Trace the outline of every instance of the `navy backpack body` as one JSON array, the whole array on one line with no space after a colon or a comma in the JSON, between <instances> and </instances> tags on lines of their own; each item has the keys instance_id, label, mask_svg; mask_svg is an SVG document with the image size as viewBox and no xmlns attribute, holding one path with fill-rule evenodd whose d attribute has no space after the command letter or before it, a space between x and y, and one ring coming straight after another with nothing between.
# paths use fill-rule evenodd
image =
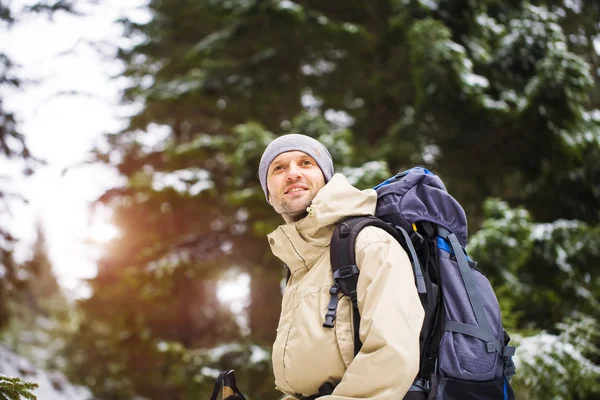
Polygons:
<instances>
[{"instance_id":1,"label":"navy backpack body","mask_svg":"<svg viewBox=\"0 0 600 400\"><path fill-rule=\"evenodd\" d=\"M512 359L516 349L508 344L510 338L503 328L498 301L488 280L477 268L477 263L468 258L465 249L468 237L466 215L460 204L449 194L440 178L423 168L413 168L389 179L374 188L378 194L376 216L351 217L338 225L333 235L331 245L331 261L334 283L330 291L331 296L323 327L330 328L334 326L339 291L350 297L353 304L353 314L355 355L361 349L361 343L358 335L360 321L356 290L359 273L354 255L356 238L362 229L368 226L376 226L390 233L408 253L414 271L416 287L425 311L425 316L420 338L420 370L410 390L403 399L442 400L511 400L515 398L509 381L516 371Z\"/></svg>"}]
</instances>

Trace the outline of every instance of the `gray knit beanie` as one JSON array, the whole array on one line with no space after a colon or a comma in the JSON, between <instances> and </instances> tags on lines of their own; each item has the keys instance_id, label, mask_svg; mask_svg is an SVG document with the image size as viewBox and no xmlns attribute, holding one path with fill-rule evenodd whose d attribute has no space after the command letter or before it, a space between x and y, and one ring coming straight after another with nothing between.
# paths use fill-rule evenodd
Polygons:
<instances>
[{"instance_id":1,"label":"gray knit beanie","mask_svg":"<svg viewBox=\"0 0 600 400\"><path fill-rule=\"evenodd\" d=\"M269 166L276 157L282 153L292 151L300 151L310 156L315 160L322 171L325 179L326 184L334 174L334 170L332 158L328 150L318 141L308 136L297 134L288 134L279 137L272 141L267 147L262 155L259 167L259 178L263 190L268 200L267 175Z\"/></svg>"}]
</instances>

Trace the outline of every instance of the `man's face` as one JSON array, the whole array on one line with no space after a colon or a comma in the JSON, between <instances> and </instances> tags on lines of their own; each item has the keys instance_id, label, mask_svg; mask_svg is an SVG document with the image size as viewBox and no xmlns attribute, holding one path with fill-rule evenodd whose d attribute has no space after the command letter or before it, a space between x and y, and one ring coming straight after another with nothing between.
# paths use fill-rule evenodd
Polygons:
<instances>
[{"instance_id":1,"label":"man's face","mask_svg":"<svg viewBox=\"0 0 600 400\"><path fill-rule=\"evenodd\" d=\"M270 203L278 214L282 215L286 223L298 221L306 215L306 210L319 190L325 185L324 176L320 168L313 158L300 151L293 151L283 153L276 157L268 168L267 179L267 186Z\"/></svg>"}]
</instances>

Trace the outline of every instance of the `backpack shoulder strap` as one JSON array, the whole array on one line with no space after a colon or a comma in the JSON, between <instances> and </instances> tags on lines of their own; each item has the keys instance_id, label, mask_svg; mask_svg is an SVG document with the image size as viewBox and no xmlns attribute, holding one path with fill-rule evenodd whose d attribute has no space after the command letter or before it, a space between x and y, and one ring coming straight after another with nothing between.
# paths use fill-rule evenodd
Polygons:
<instances>
[{"instance_id":1,"label":"backpack shoulder strap","mask_svg":"<svg viewBox=\"0 0 600 400\"><path fill-rule=\"evenodd\" d=\"M419 293L426 293L425 283L420 265L413 245L407 233L402 230L400 232L389 224L373 216L358 216L349 218L338 224L332 236L330 252L330 259L334 283L330 291L331 296L324 326L331 328L336 315L338 290L351 299L353 307L354 347L355 356L359 352L362 345L359 335L360 315L358 308L357 287L359 271L356 261L355 246L358 235L366 226L373 226L384 230L396 239L409 254L412 259L415 271L416 280Z\"/></svg>"},{"instance_id":2,"label":"backpack shoulder strap","mask_svg":"<svg viewBox=\"0 0 600 400\"><path fill-rule=\"evenodd\" d=\"M370 226L376 227L382 229L392 236L403 248L408 254L414 269L415 281L419 294L427 293L425 281L420 263L410 235L405 230L400 227L395 227L376 217L368 215L364 216L350 217L339 224L334 231L331 242L330 261L335 280L336 276L336 271L342 271L337 274L341 277L351 273L354 266L356 270L356 280L358 277L358 268L356 265L355 248L356 240L359 234L365 227ZM351 296L347 286L342 284L338 286L341 292L347 296Z\"/></svg>"},{"instance_id":3,"label":"backpack shoulder strap","mask_svg":"<svg viewBox=\"0 0 600 400\"><path fill-rule=\"evenodd\" d=\"M360 318L360 314L358 309L357 288L359 270L356 264L355 245L357 236L364 228L372 223L376 223L374 218L367 216L360 216L356 217L350 217L339 224L334 231L331 242L330 253L330 261L334 282L334 286L330 289L331 297L327 315L330 319L325 323L332 322L329 326L333 327L333 322L337 308L337 288L352 300L353 317L354 343L354 355L356 356L362 347L362 343L359 336Z\"/></svg>"}]
</instances>

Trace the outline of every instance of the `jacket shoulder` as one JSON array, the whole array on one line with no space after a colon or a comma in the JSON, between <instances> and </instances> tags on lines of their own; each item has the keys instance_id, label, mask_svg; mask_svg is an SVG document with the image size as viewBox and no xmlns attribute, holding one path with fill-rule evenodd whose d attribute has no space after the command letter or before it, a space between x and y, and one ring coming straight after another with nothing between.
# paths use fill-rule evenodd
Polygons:
<instances>
[{"instance_id":1,"label":"jacket shoulder","mask_svg":"<svg viewBox=\"0 0 600 400\"><path fill-rule=\"evenodd\" d=\"M356 239L355 246L355 251L362 251L370 245L373 244L378 244L383 245L387 244L392 247L396 247L402 248L398 242L388 233L384 230L378 227L368 226L360 231Z\"/></svg>"},{"instance_id":2,"label":"jacket shoulder","mask_svg":"<svg viewBox=\"0 0 600 400\"><path fill-rule=\"evenodd\" d=\"M368 226L360 231L356 239L356 245L357 249L361 248L371 243L395 243L399 246L400 244L388 233L382 229L374 226Z\"/></svg>"},{"instance_id":3,"label":"jacket shoulder","mask_svg":"<svg viewBox=\"0 0 600 400\"><path fill-rule=\"evenodd\" d=\"M404 277L412 276L412 268L408 254L397 240L383 229L369 226L363 229L357 237L355 245L355 254L356 264L361 272L361 277L366 274L371 280L378 274L389 269L393 269L399 271L403 271ZM393 265L399 268L391 268Z\"/></svg>"}]
</instances>

